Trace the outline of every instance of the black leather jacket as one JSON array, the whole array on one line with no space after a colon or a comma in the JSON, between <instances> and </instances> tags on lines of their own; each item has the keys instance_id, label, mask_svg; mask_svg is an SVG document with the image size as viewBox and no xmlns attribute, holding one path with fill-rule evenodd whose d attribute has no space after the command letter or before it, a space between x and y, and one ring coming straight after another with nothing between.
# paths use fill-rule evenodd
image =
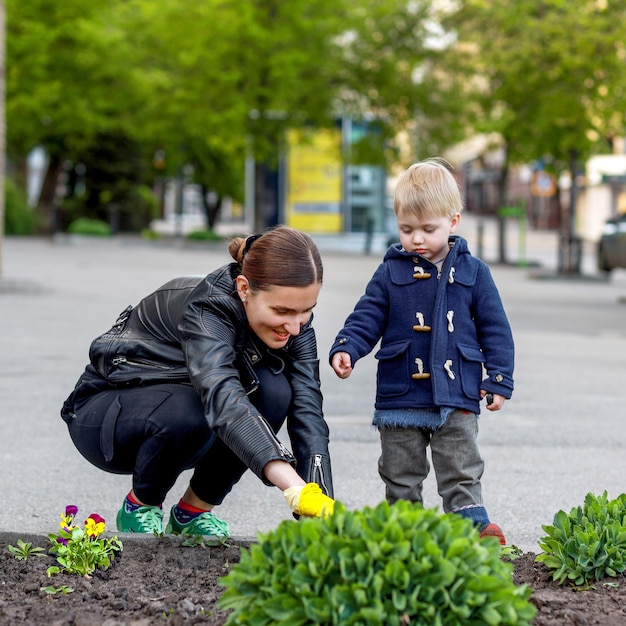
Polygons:
<instances>
[{"instance_id":1,"label":"black leather jacket","mask_svg":"<svg viewBox=\"0 0 626 626\"><path fill-rule=\"evenodd\" d=\"M318 483L325 493L332 497L333 491L328 445L329 431L323 416L316 338L311 319L281 350L269 349L249 330L243 306L236 293L234 280L240 271L239 264L231 263L204 277L182 277L170 281L145 298L135 307L128 307L120 316L112 328L92 342L90 349L90 365L62 410L63 419L70 419L74 401L102 388L94 380L94 374L105 381L107 388L122 388L168 382L190 383L200 396L209 426L246 464L264 483L269 484L263 473L264 465L273 460L289 461L305 481ZM292 402L286 421L293 453L279 441L247 396L260 385L254 368L262 362L272 369L284 370L292 389Z\"/></svg>"}]
</instances>

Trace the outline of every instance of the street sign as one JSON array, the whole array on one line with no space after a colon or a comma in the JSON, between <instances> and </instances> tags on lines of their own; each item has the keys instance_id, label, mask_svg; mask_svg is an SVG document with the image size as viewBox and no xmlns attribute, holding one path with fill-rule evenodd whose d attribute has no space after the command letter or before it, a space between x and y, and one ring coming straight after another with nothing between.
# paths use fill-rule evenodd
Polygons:
<instances>
[{"instance_id":1,"label":"street sign","mask_svg":"<svg viewBox=\"0 0 626 626\"><path fill-rule=\"evenodd\" d=\"M543 170L540 170L533 173L531 180L531 192L534 196L543 197L550 197L555 195L556 191L556 181L554 176Z\"/></svg>"}]
</instances>

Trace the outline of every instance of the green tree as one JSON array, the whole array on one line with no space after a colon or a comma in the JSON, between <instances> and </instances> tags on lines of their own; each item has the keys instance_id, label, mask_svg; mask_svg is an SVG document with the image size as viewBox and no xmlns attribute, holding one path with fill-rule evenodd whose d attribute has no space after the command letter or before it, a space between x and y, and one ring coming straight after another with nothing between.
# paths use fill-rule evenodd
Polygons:
<instances>
[{"instance_id":1,"label":"green tree","mask_svg":"<svg viewBox=\"0 0 626 626\"><path fill-rule=\"evenodd\" d=\"M135 60L153 87L152 97L143 108L145 123L140 131L145 139L166 152L166 174L175 175L185 163L192 163L196 181L222 195L228 194L241 199L245 156L251 153L259 163L276 165L286 127L308 123L325 125L332 121L335 86L333 38L341 31L342 2L298 0L288 3L266 0L253 0L243 3L233 0L213 0L192 4L175 0L165 0L156 5L148 0L135 0L127 3L125 9L129 35L137 52Z\"/></svg>"},{"instance_id":2,"label":"green tree","mask_svg":"<svg viewBox=\"0 0 626 626\"><path fill-rule=\"evenodd\" d=\"M457 33L456 45L449 48L446 61L447 71L466 85L468 96L464 118L469 130L483 132L497 132L503 137L507 160L501 182L501 205L506 204L506 176L509 164L528 162L549 155L556 173L569 170L574 183L581 163L591 154L607 150L614 138L625 133L626 89L626 48L623 38L623 24L626 17L626 5L618 0L527 0L521 2L474 0L461 0L456 11L443 22ZM576 189L574 185L566 229L571 238Z\"/></svg>"},{"instance_id":3,"label":"green tree","mask_svg":"<svg viewBox=\"0 0 626 626\"><path fill-rule=\"evenodd\" d=\"M44 225L48 229L52 227L55 190L64 160L73 160L76 154L90 145L99 134L115 131L132 137L135 111L140 109L142 98L142 75L133 64L126 37L114 13L123 0L111 0L106 3L86 3L70 0L60 3L49 0L7 0L7 151L10 158L22 163L30 150L39 144L47 151L49 162L39 206Z\"/></svg>"},{"instance_id":4,"label":"green tree","mask_svg":"<svg viewBox=\"0 0 626 626\"><path fill-rule=\"evenodd\" d=\"M73 0L60 4L51 0L9 1L9 63L8 82L9 154L19 163L35 145L43 145L51 159L40 204L49 225L52 219L55 190L63 163L96 154L100 137L119 137L141 146L143 158L151 165L156 154L165 155L151 175L178 176L187 164L193 165L194 179L206 189L241 199L245 156L252 155L261 165L276 166L287 127L328 126L344 115L376 119L379 141L361 147L356 157L369 162L397 157L397 153L383 150L402 129L419 119L421 149L444 143L457 135L459 125L438 123L445 103L452 110L451 83L437 68L439 51L430 1L410 2L403 0L294 0L288 3L278 0L206 0L198 4L175 0L116 0L84 6Z\"/></svg>"},{"instance_id":5,"label":"green tree","mask_svg":"<svg viewBox=\"0 0 626 626\"><path fill-rule=\"evenodd\" d=\"M394 0L376 0L351 4L350 17L341 38L342 64L338 78L339 90L338 106L343 114L358 119L373 117L378 121L388 153L384 155L380 151L378 159L385 157L383 163L388 164L402 158L398 141L403 141L407 131L412 135L411 152L403 158L412 159L431 155L461 137L455 110L460 102L454 91L459 86L440 71L440 58L447 35L439 28L436 4L428 0L417 2L405 2Z\"/></svg>"},{"instance_id":6,"label":"green tree","mask_svg":"<svg viewBox=\"0 0 626 626\"><path fill-rule=\"evenodd\" d=\"M432 123L445 101L451 107L450 89L435 72L438 34L433 28L434 15L430 2L410 3L398 0L385 0L346 2L342 0L297 0L287 3L277 0L210 0L190 5L179 0L164 0L157 5L149 0L131 0L125 4L125 20L136 53L135 61L154 88L152 98L142 106L145 139L167 152L167 173L175 176L185 162L194 165L194 179L221 194L240 195L244 156L251 153L258 163L275 167L287 127L310 125L321 127L332 125L342 116L376 119L379 141L361 147L354 157L367 162L386 162L398 156L394 150L385 153L385 145L395 148L393 141L399 132L419 116L421 145L425 151L458 137L457 125Z\"/></svg>"}]
</instances>

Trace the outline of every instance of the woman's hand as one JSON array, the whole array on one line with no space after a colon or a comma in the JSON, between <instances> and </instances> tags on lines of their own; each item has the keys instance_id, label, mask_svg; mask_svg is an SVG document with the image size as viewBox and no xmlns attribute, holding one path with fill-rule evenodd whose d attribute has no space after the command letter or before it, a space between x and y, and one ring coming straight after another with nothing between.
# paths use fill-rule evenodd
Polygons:
<instances>
[{"instance_id":1,"label":"woman's hand","mask_svg":"<svg viewBox=\"0 0 626 626\"><path fill-rule=\"evenodd\" d=\"M284 491L285 497L293 513L307 517L325 517L333 513L335 501L331 498L323 493L320 487L315 483L309 483L302 487L291 487Z\"/></svg>"},{"instance_id":2,"label":"woman's hand","mask_svg":"<svg viewBox=\"0 0 626 626\"><path fill-rule=\"evenodd\" d=\"M284 461L276 460L268 463L265 467L264 472L267 479L282 490L292 512L305 517L321 517L332 514L334 508L334 500L323 493L320 487L315 483L306 483L297 473L290 464Z\"/></svg>"}]
</instances>

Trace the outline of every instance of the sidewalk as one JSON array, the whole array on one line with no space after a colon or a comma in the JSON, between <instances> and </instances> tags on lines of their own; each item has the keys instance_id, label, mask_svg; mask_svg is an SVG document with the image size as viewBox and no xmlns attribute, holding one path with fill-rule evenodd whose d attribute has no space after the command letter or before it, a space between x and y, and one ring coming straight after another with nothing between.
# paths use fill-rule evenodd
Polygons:
<instances>
[{"instance_id":1,"label":"sidewalk","mask_svg":"<svg viewBox=\"0 0 626 626\"><path fill-rule=\"evenodd\" d=\"M8 238L4 244L4 290L0 290L0 454L1 495L0 532L47 534L55 528L65 504L77 504L81 514L101 513L113 531L116 512L130 485L130 477L106 474L92 467L74 449L58 410L86 364L89 341L112 324L119 311L175 275L204 274L229 260L225 246L159 245L125 239L54 243L49 240ZM581 504L589 491L617 496L624 491L626 432L624 421L626 358L623 297L626 293L626 273L615 272L609 281L535 280L531 268L493 264L492 268L513 327L517 348L516 393L501 413L482 415L480 443L486 462L484 497L492 518L502 526L509 542L527 551L536 551L542 524L550 524L555 513ZM331 450L337 498L351 508L374 506L384 498L383 486L377 474L378 436L369 426L373 405L376 362L372 355L360 361L351 379L341 382L327 365L326 354L335 336L381 259L380 250L367 255L320 237L325 266L324 286L315 313L326 415L331 429ZM265 487L249 472L216 512L229 521L234 536L253 537L292 517L278 490ZM527 257L548 270L556 268L556 234L528 232ZM495 232L485 224L484 259L496 260ZM433 475L425 486L425 505L440 506ZM476 222L466 219L461 232L475 251ZM166 509L178 499L189 477L185 473L167 498ZM582 267L593 268L594 259L588 250Z\"/></svg>"}]
</instances>

